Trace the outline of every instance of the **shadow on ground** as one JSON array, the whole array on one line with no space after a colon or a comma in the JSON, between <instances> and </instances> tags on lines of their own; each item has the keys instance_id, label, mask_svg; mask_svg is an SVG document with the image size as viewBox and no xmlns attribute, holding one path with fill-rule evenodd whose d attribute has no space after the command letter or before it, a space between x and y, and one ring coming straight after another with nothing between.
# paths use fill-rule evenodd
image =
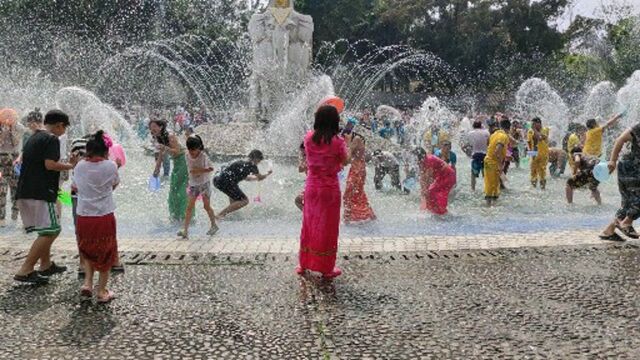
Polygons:
<instances>
[{"instance_id":1,"label":"shadow on ground","mask_svg":"<svg viewBox=\"0 0 640 360\"><path fill-rule=\"evenodd\" d=\"M543 251L527 249L491 256L485 252L472 252L444 257L431 253L364 256L340 260L346 275L331 283L294 276L294 258L277 257L251 261L228 262L204 261L189 265L130 265L126 274L115 278L112 288L120 297L110 305L101 306L77 296L79 284L72 274L66 274L41 287L17 286L9 280L19 261L0 256L0 320L2 324L0 358L114 358L135 359L158 358L292 359L433 358L511 358L534 357L571 358L590 357L638 358L640 354L640 249L631 246L614 248L561 248Z\"/></svg>"}]
</instances>

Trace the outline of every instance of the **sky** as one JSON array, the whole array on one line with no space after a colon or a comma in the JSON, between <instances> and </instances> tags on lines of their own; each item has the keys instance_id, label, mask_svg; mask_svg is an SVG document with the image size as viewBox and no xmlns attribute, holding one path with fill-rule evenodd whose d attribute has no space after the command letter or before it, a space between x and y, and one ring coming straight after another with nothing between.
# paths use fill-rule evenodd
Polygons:
<instances>
[{"instance_id":1,"label":"sky","mask_svg":"<svg viewBox=\"0 0 640 360\"><path fill-rule=\"evenodd\" d=\"M622 4L631 6L635 14L640 14L640 0L574 0L571 6L559 20L558 23L559 30L565 30L570 24L573 18L579 15L590 17L602 17L600 11L602 8L603 4L609 5L610 4Z\"/></svg>"}]
</instances>

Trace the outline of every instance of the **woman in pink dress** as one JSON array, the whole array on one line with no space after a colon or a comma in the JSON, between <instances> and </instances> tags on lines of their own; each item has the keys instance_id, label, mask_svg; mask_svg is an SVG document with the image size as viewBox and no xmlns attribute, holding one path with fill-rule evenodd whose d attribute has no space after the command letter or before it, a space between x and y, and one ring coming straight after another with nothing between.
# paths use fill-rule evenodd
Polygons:
<instances>
[{"instance_id":1,"label":"woman in pink dress","mask_svg":"<svg viewBox=\"0 0 640 360\"><path fill-rule=\"evenodd\" d=\"M303 219L300 242L299 265L296 269L297 274L302 274L307 270L319 272L326 278L333 278L341 275L341 270L335 267L338 244L340 218L341 196L338 174L342 167L349 162L345 140L338 136L339 130L339 115L337 109L331 106L322 106L317 111L315 115L314 131L308 133L304 139L307 167L307 177L304 195Z\"/></svg>"},{"instance_id":2,"label":"woman in pink dress","mask_svg":"<svg viewBox=\"0 0 640 360\"><path fill-rule=\"evenodd\" d=\"M353 133L350 136L352 140L349 147L351 159L351 165L344 194L344 215L343 213L344 222L348 224L375 220L376 216L370 205L364 188L366 179L365 142L361 135Z\"/></svg>"},{"instance_id":3,"label":"woman in pink dress","mask_svg":"<svg viewBox=\"0 0 640 360\"><path fill-rule=\"evenodd\" d=\"M420 170L421 200L421 210L427 210L438 215L443 215L447 213L448 197L450 192L456 183L456 174L454 169L441 159L434 155L428 154L422 149L417 149L416 154L419 160Z\"/></svg>"}]
</instances>

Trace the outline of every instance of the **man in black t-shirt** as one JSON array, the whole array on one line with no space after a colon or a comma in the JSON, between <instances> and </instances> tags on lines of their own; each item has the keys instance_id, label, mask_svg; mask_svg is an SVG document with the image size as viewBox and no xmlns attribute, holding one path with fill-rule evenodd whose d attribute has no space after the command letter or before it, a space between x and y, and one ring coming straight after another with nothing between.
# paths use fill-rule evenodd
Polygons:
<instances>
[{"instance_id":1,"label":"man in black t-shirt","mask_svg":"<svg viewBox=\"0 0 640 360\"><path fill-rule=\"evenodd\" d=\"M230 205L219 213L217 217L220 219L231 213L240 209L248 205L249 201L247 197L239 187L238 183L244 180L253 181L261 181L267 178L273 171L269 171L266 175L261 175L257 166L264 158L262 152L258 150L253 150L249 155L248 160L238 160L223 169L213 180L214 186L229 197Z\"/></svg>"},{"instance_id":2,"label":"man in black t-shirt","mask_svg":"<svg viewBox=\"0 0 640 360\"><path fill-rule=\"evenodd\" d=\"M16 281L41 284L48 282L48 276L66 271L66 267L56 265L50 258L51 245L60 233L59 215L56 205L59 183L60 172L73 169L77 159L73 156L70 164L60 163L60 144L58 137L64 134L69 124L69 119L66 114L58 110L52 110L46 114L44 121L45 129L36 131L23 146L23 153L21 170L17 190L17 198L22 220L27 233L38 232L38 237L34 242L21 268L14 277ZM34 268L39 259L41 269L35 272Z\"/></svg>"}]
</instances>

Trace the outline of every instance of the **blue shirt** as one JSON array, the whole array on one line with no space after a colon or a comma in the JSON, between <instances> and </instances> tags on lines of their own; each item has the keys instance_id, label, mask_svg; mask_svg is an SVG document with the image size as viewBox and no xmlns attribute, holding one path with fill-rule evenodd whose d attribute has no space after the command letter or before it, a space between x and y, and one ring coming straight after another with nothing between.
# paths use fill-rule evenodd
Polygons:
<instances>
[{"instance_id":1,"label":"blue shirt","mask_svg":"<svg viewBox=\"0 0 640 360\"><path fill-rule=\"evenodd\" d=\"M449 154L449 159L447 163L452 166L455 167L457 163L457 156L454 151L450 151ZM436 149L434 154L438 157L441 157L441 151L440 149Z\"/></svg>"}]
</instances>

